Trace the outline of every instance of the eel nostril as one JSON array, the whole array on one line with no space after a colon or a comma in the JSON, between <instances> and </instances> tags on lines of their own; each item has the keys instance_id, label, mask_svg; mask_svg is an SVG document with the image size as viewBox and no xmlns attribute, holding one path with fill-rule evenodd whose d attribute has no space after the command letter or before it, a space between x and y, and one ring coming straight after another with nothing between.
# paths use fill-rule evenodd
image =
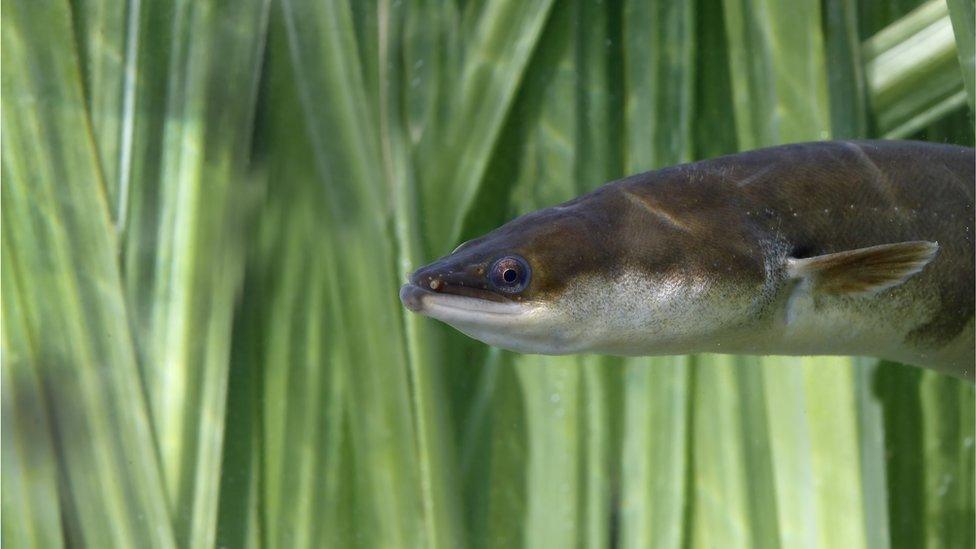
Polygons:
<instances>
[{"instance_id":1,"label":"eel nostril","mask_svg":"<svg viewBox=\"0 0 976 549\"><path fill-rule=\"evenodd\" d=\"M435 291L439 290L442 285L442 281L439 279L432 279L429 283L429 285L430 289Z\"/></svg>"}]
</instances>

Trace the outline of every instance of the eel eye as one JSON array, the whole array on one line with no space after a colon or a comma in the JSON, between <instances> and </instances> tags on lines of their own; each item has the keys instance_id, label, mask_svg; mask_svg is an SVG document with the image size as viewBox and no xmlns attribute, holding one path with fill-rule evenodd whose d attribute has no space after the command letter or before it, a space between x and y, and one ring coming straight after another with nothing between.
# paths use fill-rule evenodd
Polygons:
<instances>
[{"instance_id":1,"label":"eel eye","mask_svg":"<svg viewBox=\"0 0 976 549\"><path fill-rule=\"evenodd\" d=\"M530 269L527 262L523 258L516 256L505 256L495 261L492 265L489 272L489 279L493 287L497 290L507 293L517 293L523 291L528 285L530 274Z\"/></svg>"}]
</instances>

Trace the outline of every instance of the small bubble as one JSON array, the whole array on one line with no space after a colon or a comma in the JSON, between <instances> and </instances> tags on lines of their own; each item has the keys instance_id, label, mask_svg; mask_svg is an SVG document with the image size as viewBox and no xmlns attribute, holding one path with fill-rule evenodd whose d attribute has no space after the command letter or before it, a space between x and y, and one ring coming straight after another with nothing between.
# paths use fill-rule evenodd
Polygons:
<instances>
[{"instance_id":1,"label":"small bubble","mask_svg":"<svg viewBox=\"0 0 976 549\"><path fill-rule=\"evenodd\" d=\"M559 403L561 399L559 394L557 393L553 393L550 397L550 401L553 403Z\"/></svg>"}]
</instances>

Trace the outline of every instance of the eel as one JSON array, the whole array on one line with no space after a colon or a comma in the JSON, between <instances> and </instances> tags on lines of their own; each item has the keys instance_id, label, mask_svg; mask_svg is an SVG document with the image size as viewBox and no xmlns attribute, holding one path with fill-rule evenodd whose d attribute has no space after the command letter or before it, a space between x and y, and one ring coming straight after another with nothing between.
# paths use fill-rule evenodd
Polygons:
<instances>
[{"instance_id":1,"label":"eel","mask_svg":"<svg viewBox=\"0 0 976 549\"><path fill-rule=\"evenodd\" d=\"M523 353L562 354L590 352L617 355L662 355L707 352L760 355L844 355L878 357L974 380L974 193L976 149L921 141L817 141L772 147L647 172L611 182L573 200L521 216L410 274L398 295L406 309L437 319L484 343Z\"/></svg>"}]
</instances>

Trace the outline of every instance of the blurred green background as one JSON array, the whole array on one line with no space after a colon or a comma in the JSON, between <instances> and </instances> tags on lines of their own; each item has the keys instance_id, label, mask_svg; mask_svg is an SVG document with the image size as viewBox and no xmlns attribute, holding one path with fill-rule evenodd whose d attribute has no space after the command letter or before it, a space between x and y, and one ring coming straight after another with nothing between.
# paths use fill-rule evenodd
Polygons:
<instances>
[{"instance_id":1,"label":"blurred green background","mask_svg":"<svg viewBox=\"0 0 976 549\"><path fill-rule=\"evenodd\" d=\"M873 359L828 358L521 356L492 349L402 310L396 293L407 272L519 214L566 200L614 178L645 170L777 143L848 137L912 138L973 145L974 1L781 0L2 0L2 541L5 547L844 547L974 547L974 390L965 382Z\"/></svg>"}]
</instances>

